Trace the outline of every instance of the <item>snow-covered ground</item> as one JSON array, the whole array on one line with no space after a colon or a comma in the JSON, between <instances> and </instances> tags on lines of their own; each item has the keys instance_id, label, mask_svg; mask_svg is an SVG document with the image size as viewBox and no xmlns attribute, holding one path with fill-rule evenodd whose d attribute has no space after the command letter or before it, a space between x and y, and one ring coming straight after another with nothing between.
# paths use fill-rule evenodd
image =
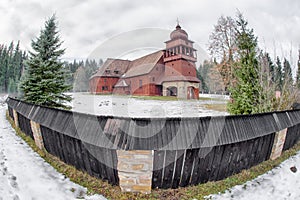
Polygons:
<instances>
[{"instance_id":1,"label":"snow-covered ground","mask_svg":"<svg viewBox=\"0 0 300 200\"><path fill-rule=\"evenodd\" d=\"M131 117L197 117L219 115L228 115L228 112L221 112L210 110L205 109L204 104L226 104L226 100L222 98L214 100L201 101L191 100L166 101L156 100L145 100L137 98L133 98L124 96L108 95L96 95L77 93L72 93L73 100L71 104L74 111L100 115L107 115Z\"/></svg>"},{"instance_id":2,"label":"snow-covered ground","mask_svg":"<svg viewBox=\"0 0 300 200\"><path fill-rule=\"evenodd\" d=\"M86 199L101 200L106 199L100 195L87 196L87 189L72 182L63 175L59 173L41 158L20 138L16 136L15 132L11 127L9 123L5 118L6 106L3 102L4 98L0 96L0 200L30 200L34 199L39 200L41 199L46 200L68 200L82 198Z\"/></svg>"},{"instance_id":3,"label":"snow-covered ground","mask_svg":"<svg viewBox=\"0 0 300 200\"><path fill-rule=\"evenodd\" d=\"M249 181L245 184L236 186L225 192L225 194L212 195L207 199L220 200L248 200L252 199L259 200L300 200L300 153L299 151L298 154L290 158L277 167L265 174L260 176L253 180ZM295 167L293 172L291 168Z\"/></svg>"}]
</instances>

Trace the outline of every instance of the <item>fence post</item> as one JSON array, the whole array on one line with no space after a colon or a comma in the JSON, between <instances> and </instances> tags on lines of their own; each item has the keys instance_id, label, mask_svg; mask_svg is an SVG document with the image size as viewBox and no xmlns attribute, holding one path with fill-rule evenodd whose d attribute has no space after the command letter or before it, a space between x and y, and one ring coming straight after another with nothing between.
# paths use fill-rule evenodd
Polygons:
<instances>
[{"instance_id":1,"label":"fence post","mask_svg":"<svg viewBox=\"0 0 300 200\"><path fill-rule=\"evenodd\" d=\"M18 115L17 111L13 109L13 114L14 122L16 127L19 127Z\"/></svg>"},{"instance_id":2,"label":"fence post","mask_svg":"<svg viewBox=\"0 0 300 200\"><path fill-rule=\"evenodd\" d=\"M122 191L125 192L139 192L147 194L151 193L152 180L153 164L154 150L130 150L132 151L117 150L118 162L118 167L117 165L119 179L119 183Z\"/></svg>"},{"instance_id":3,"label":"fence post","mask_svg":"<svg viewBox=\"0 0 300 200\"><path fill-rule=\"evenodd\" d=\"M37 123L31 120L30 119L30 123L33 134L34 140L36 145L41 149L45 148L44 147L43 139L41 133L40 124Z\"/></svg>"},{"instance_id":4,"label":"fence post","mask_svg":"<svg viewBox=\"0 0 300 200\"><path fill-rule=\"evenodd\" d=\"M273 142L272 152L270 156L271 161L272 160L274 160L279 157L280 157L285 142L287 130L287 129L287 128L280 131L275 133L274 144Z\"/></svg>"}]
</instances>

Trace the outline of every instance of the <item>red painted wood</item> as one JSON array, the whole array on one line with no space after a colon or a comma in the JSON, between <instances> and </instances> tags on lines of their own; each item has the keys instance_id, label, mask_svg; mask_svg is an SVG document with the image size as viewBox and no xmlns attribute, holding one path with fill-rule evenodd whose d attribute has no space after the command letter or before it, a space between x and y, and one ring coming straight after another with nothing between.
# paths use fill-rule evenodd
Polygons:
<instances>
[{"instance_id":1,"label":"red painted wood","mask_svg":"<svg viewBox=\"0 0 300 200\"><path fill-rule=\"evenodd\" d=\"M115 77L95 77L90 80L90 89L92 93L99 93L108 94L113 93L114 87L117 82L118 82L119 78Z\"/></svg>"}]
</instances>

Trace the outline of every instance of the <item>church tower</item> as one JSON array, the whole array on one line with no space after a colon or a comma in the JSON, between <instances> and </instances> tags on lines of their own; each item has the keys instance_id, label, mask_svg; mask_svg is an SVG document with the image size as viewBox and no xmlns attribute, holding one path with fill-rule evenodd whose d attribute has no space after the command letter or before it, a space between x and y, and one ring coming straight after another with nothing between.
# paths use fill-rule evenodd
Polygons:
<instances>
[{"instance_id":1,"label":"church tower","mask_svg":"<svg viewBox=\"0 0 300 200\"><path fill-rule=\"evenodd\" d=\"M196 68L195 62L197 61L196 49L193 48L193 44L194 42L188 39L188 35L181 27L178 22L176 28L170 35L170 40L166 41L166 48L164 52L164 59L163 59L165 66L165 74L166 78L163 84L163 96L177 96L178 98L189 99L198 99L199 93L199 85L200 81L197 77Z\"/></svg>"}]
</instances>

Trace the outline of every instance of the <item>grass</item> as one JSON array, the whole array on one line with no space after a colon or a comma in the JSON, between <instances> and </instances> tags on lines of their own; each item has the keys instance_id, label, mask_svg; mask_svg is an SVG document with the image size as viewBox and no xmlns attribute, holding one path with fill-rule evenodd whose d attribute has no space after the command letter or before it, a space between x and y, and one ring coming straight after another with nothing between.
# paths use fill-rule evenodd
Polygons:
<instances>
[{"instance_id":1,"label":"grass","mask_svg":"<svg viewBox=\"0 0 300 200\"><path fill-rule=\"evenodd\" d=\"M213 110L223 112L227 112L227 104L205 104L203 105L206 109Z\"/></svg>"},{"instance_id":2,"label":"grass","mask_svg":"<svg viewBox=\"0 0 300 200\"><path fill-rule=\"evenodd\" d=\"M7 118L20 137L47 162L51 165L59 172L70 178L70 180L87 188L90 194L99 193L109 199L127 200L128 199L165 199L169 200L186 199L204 199L204 196L217 193L222 192L236 185L241 185L269 171L290 157L296 154L300 149L300 143L299 143L289 150L285 151L281 156L275 160L269 160L262 163L247 170L244 170L240 173L229 177L224 180L191 186L183 188L173 189L154 189L151 194L145 195L146 194L130 193L122 193L118 186L113 186L104 181L91 176L84 172L76 169L72 166L66 164L57 158L48 153L44 150L39 149L31 138L23 133L19 128L15 127L14 123L7 113Z\"/></svg>"}]
</instances>

